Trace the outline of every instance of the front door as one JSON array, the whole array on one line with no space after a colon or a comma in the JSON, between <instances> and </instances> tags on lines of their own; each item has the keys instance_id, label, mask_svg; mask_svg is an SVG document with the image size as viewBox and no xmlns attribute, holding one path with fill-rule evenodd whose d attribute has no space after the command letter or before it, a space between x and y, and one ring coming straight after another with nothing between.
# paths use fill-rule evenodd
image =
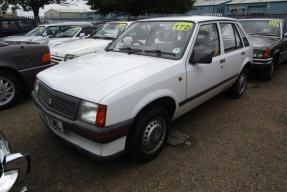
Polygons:
<instances>
[{"instance_id":1,"label":"front door","mask_svg":"<svg viewBox=\"0 0 287 192\"><path fill-rule=\"evenodd\" d=\"M214 50L213 56L212 63L208 64L204 63L195 63L191 64L188 60L186 65L187 73L187 96L185 101L180 103L180 105L185 106L185 110L189 110L193 108L207 100L221 91L221 83L223 80L224 75L222 61L223 55L222 57L220 46L220 39L217 21L212 23L204 23L200 24L193 50L201 46L203 47L210 48Z\"/></svg>"}]
</instances>

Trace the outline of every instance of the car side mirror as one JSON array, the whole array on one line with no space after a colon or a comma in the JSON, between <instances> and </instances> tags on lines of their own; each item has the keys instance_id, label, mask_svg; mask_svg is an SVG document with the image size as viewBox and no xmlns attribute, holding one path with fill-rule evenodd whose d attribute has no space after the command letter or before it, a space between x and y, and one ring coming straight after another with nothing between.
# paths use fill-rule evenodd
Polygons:
<instances>
[{"instance_id":1,"label":"car side mirror","mask_svg":"<svg viewBox=\"0 0 287 192\"><path fill-rule=\"evenodd\" d=\"M107 51L111 45L113 43L111 42L109 43L108 44L105 49L105 51Z\"/></svg>"},{"instance_id":2,"label":"car side mirror","mask_svg":"<svg viewBox=\"0 0 287 192\"><path fill-rule=\"evenodd\" d=\"M83 38L87 35L85 33L80 33L79 37Z\"/></svg>"},{"instance_id":3,"label":"car side mirror","mask_svg":"<svg viewBox=\"0 0 287 192\"><path fill-rule=\"evenodd\" d=\"M214 50L207 46L198 45L200 46L195 46L193 50L192 54L189 61L192 64L198 64L196 63L208 64L212 63L213 53L214 55Z\"/></svg>"}]
</instances>

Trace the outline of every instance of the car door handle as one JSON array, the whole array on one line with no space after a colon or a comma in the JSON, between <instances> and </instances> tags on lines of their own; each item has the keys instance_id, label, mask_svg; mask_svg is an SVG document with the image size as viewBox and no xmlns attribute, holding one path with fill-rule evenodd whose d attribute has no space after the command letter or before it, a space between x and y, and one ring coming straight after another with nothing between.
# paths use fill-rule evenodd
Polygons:
<instances>
[{"instance_id":1,"label":"car door handle","mask_svg":"<svg viewBox=\"0 0 287 192\"><path fill-rule=\"evenodd\" d=\"M223 59L219 61L221 62L219 63L223 63L227 60Z\"/></svg>"},{"instance_id":2,"label":"car door handle","mask_svg":"<svg viewBox=\"0 0 287 192\"><path fill-rule=\"evenodd\" d=\"M241 52L241 55L245 55L245 52Z\"/></svg>"}]
</instances>

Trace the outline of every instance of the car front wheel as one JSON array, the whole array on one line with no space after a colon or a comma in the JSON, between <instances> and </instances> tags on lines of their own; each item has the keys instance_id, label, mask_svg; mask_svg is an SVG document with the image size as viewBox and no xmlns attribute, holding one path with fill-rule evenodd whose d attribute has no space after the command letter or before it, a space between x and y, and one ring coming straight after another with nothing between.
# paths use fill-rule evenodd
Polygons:
<instances>
[{"instance_id":1,"label":"car front wheel","mask_svg":"<svg viewBox=\"0 0 287 192\"><path fill-rule=\"evenodd\" d=\"M10 73L5 71L0 71L0 110L7 108L15 104L20 96L21 92L20 87L20 83L17 77Z\"/></svg>"},{"instance_id":2,"label":"car front wheel","mask_svg":"<svg viewBox=\"0 0 287 192\"><path fill-rule=\"evenodd\" d=\"M141 114L136 120L134 124L133 128L128 136L127 140L126 149L129 157L133 160L140 162L145 162L154 159L161 151L164 145L168 135L169 129L170 116L166 109L159 106L157 107L150 108Z\"/></svg>"}]
</instances>

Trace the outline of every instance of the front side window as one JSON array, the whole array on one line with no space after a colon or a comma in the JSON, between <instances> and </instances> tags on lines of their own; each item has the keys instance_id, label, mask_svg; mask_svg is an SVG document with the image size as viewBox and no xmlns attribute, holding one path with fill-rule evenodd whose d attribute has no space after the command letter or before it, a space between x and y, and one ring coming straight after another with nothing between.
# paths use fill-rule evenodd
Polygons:
<instances>
[{"instance_id":1,"label":"front side window","mask_svg":"<svg viewBox=\"0 0 287 192\"><path fill-rule=\"evenodd\" d=\"M104 25L97 33L92 36L92 38L96 38L96 39L100 38L109 39L113 39L117 38L117 36L123 32L127 26L127 23L108 23Z\"/></svg>"},{"instance_id":2,"label":"front side window","mask_svg":"<svg viewBox=\"0 0 287 192\"><path fill-rule=\"evenodd\" d=\"M41 36L46 27L42 26L39 26L35 28L26 34L26 36Z\"/></svg>"},{"instance_id":3,"label":"front side window","mask_svg":"<svg viewBox=\"0 0 287 192\"><path fill-rule=\"evenodd\" d=\"M82 27L78 26L70 26L66 27L63 27L61 31L63 31L59 33L55 36L58 38L69 38L73 37L77 34L82 30Z\"/></svg>"},{"instance_id":4,"label":"front side window","mask_svg":"<svg viewBox=\"0 0 287 192\"><path fill-rule=\"evenodd\" d=\"M245 31L250 35L258 35L281 37L280 24L280 20L276 20L276 19L274 20L244 20L240 21L241 24Z\"/></svg>"},{"instance_id":5,"label":"front side window","mask_svg":"<svg viewBox=\"0 0 287 192\"><path fill-rule=\"evenodd\" d=\"M200 26L199 30L195 43L194 49L198 49L199 47L203 47L205 46L212 49L214 51L213 55L214 57L220 55L220 45L218 29L216 24L206 24Z\"/></svg>"},{"instance_id":6,"label":"front side window","mask_svg":"<svg viewBox=\"0 0 287 192\"><path fill-rule=\"evenodd\" d=\"M134 24L126 31L115 41L111 45L108 49L114 51L131 53L171 59L180 59L184 53L194 28L194 23L190 22L163 21L162 21L152 21L148 22L139 22Z\"/></svg>"},{"instance_id":7,"label":"front side window","mask_svg":"<svg viewBox=\"0 0 287 192\"><path fill-rule=\"evenodd\" d=\"M223 41L224 45L224 50L225 52L229 52L237 49L237 44L236 40L235 33L234 29L231 23L221 23L220 26L222 34Z\"/></svg>"},{"instance_id":8,"label":"front side window","mask_svg":"<svg viewBox=\"0 0 287 192\"><path fill-rule=\"evenodd\" d=\"M45 31L43 32L42 36L56 36L59 32L60 34L61 29L60 31L60 26L49 26L51 27L47 27Z\"/></svg>"}]
</instances>

